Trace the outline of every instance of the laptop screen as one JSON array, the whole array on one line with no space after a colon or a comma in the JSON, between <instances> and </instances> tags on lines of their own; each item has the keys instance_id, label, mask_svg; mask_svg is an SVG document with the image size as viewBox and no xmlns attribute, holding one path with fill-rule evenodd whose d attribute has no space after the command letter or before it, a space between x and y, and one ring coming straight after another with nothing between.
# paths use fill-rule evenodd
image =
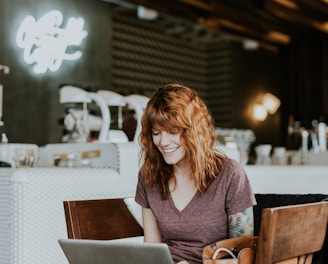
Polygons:
<instances>
[{"instance_id":1,"label":"laptop screen","mask_svg":"<svg viewBox=\"0 0 328 264\"><path fill-rule=\"evenodd\" d=\"M98 240L76 239L59 239L59 243L64 253L70 264L136 264L140 263L145 264L174 264L168 246L163 243L147 243L130 241L110 240Z\"/></svg>"}]
</instances>

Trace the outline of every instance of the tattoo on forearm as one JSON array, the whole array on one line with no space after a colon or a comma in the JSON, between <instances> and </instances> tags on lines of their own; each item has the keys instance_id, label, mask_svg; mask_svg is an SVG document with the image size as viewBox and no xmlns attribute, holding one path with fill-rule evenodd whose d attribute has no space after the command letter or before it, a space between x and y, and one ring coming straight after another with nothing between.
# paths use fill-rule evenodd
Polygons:
<instances>
[{"instance_id":1,"label":"tattoo on forearm","mask_svg":"<svg viewBox=\"0 0 328 264\"><path fill-rule=\"evenodd\" d=\"M228 218L229 232L229 236L230 238L245 235L253 235L254 233L254 224L253 213L253 209L254 208L250 207L243 211L233 215L230 215Z\"/></svg>"}]
</instances>

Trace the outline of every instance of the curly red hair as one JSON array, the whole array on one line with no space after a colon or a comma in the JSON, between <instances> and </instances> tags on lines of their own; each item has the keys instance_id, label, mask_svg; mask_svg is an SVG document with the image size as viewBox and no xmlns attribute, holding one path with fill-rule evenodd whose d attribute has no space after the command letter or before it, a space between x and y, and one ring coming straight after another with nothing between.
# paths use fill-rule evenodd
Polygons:
<instances>
[{"instance_id":1,"label":"curly red hair","mask_svg":"<svg viewBox=\"0 0 328 264\"><path fill-rule=\"evenodd\" d=\"M141 158L143 162L140 173L145 177L146 184L150 186L155 185L159 186L164 200L167 196L168 186L168 181L173 175L173 166L166 164L162 156L152 140L152 130L163 130L169 132L181 132L181 134L187 154L186 154L191 166L192 177L198 190L204 192L215 177L222 166L222 155L215 149L216 137L215 130L212 117L206 105L193 89L179 84L167 84L157 90L146 106L142 118L142 129L139 137L141 148Z\"/></svg>"}]
</instances>

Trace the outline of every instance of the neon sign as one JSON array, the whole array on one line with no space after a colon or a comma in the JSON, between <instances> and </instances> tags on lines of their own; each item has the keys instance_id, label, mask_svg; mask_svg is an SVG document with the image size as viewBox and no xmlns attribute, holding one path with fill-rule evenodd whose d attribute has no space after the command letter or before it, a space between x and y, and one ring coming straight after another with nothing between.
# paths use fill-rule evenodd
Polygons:
<instances>
[{"instance_id":1,"label":"neon sign","mask_svg":"<svg viewBox=\"0 0 328 264\"><path fill-rule=\"evenodd\" d=\"M84 25L84 21L81 17L75 18L69 18L67 22L66 28L62 28L63 16L57 9L46 14L36 21L35 17L28 16L24 19L19 28L16 37L17 46L24 49L24 61L28 64L34 64L33 68L34 72L39 74L44 73L48 70L54 72L60 68L64 60L74 61L78 59L82 56L82 52L78 48L88 33L83 29Z\"/></svg>"}]
</instances>

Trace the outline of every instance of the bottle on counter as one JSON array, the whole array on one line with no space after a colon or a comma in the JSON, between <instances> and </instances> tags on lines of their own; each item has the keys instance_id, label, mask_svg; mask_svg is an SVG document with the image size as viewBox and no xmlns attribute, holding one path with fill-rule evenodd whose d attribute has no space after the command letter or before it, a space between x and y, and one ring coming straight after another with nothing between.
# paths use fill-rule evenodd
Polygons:
<instances>
[{"instance_id":1,"label":"bottle on counter","mask_svg":"<svg viewBox=\"0 0 328 264\"><path fill-rule=\"evenodd\" d=\"M257 158L256 159L256 165L272 165L271 155L272 145L268 144L262 144L255 147L255 149Z\"/></svg>"},{"instance_id":2,"label":"bottle on counter","mask_svg":"<svg viewBox=\"0 0 328 264\"><path fill-rule=\"evenodd\" d=\"M327 150L327 140L326 131L327 125L325 123L321 122L320 122L318 126L318 134L319 144L319 148L321 152L326 152Z\"/></svg>"},{"instance_id":3,"label":"bottle on counter","mask_svg":"<svg viewBox=\"0 0 328 264\"><path fill-rule=\"evenodd\" d=\"M274 165L285 165L287 164L286 149L285 147L275 147L273 150L273 154L272 161Z\"/></svg>"},{"instance_id":4,"label":"bottle on counter","mask_svg":"<svg viewBox=\"0 0 328 264\"><path fill-rule=\"evenodd\" d=\"M10 156L9 150L8 139L7 135L4 133L3 132L1 136L0 153L0 167L11 167Z\"/></svg>"}]
</instances>

